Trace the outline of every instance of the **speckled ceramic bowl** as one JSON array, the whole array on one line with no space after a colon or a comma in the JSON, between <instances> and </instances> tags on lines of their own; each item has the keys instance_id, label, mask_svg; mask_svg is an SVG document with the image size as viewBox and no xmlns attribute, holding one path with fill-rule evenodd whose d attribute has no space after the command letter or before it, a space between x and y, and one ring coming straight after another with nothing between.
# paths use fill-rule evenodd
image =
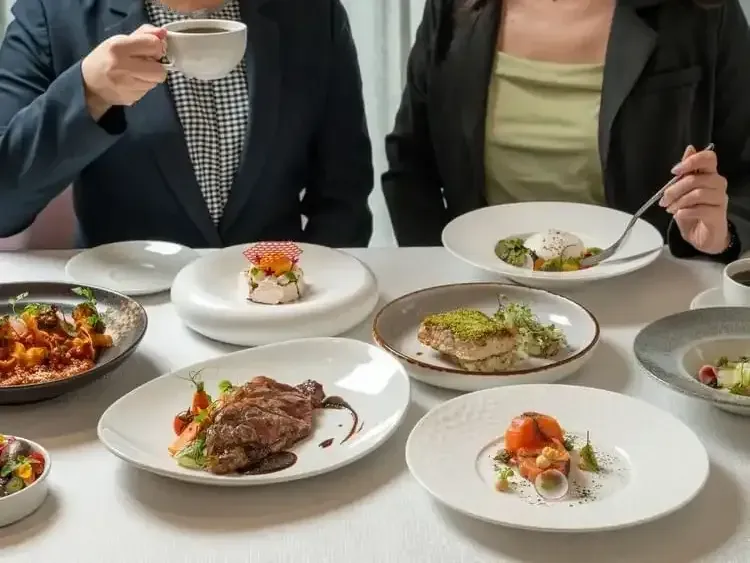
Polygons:
<instances>
[{"instance_id":1,"label":"speckled ceramic bowl","mask_svg":"<svg viewBox=\"0 0 750 563\"><path fill-rule=\"evenodd\" d=\"M598 322L590 312L579 304L567 298L544 290L507 284L489 282L454 284L427 288L400 297L389 303L376 315L373 325L373 337L377 344L402 361L410 376L427 384L459 391L475 391L494 387L532 383L551 383L569 376L581 368L590 358L599 340L600 330ZM504 371L487 373L463 369L417 341L417 334L422 321L427 315L462 308L475 308L492 315L497 309L499 297L528 305L536 316L545 324L555 323L565 333L568 346L555 357L547 359L528 359Z\"/></svg>"},{"instance_id":2,"label":"speckled ceramic bowl","mask_svg":"<svg viewBox=\"0 0 750 563\"><path fill-rule=\"evenodd\" d=\"M750 308L717 307L682 312L658 320L644 328L637 336L634 343L634 353L641 366L651 375L664 384L677 391L712 403L719 408L737 414L750 416L750 397L733 395L725 391L709 387L696 380L698 369L705 364L712 364L721 356L733 357L750 356Z\"/></svg>"},{"instance_id":3,"label":"speckled ceramic bowl","mask_svg":"<svg viewBox=\"0 0 750 563\"><path fill-rule=\"evenodd\" d=\"M22 404L50 399L80 388L108 374L123 363L135 350L145 334L147 327L147 315L145 310L139 303L124 295L110 290L87 285L93 291L101 314L107 327L107 333L113 337L113 347L102 351L95 366L89 370L74 376L46 383L0 387L0 405ZM12 307L8 301L21 294L27 293L28 297L18 303L21 307L24 303L34 302L55 304L68 315L76 305L82 302L81 298L73 293L72 289L80 284L56 282L21 282L17 283L0 284L0 316L12 313Z\"/></svg>"}]
</instances>

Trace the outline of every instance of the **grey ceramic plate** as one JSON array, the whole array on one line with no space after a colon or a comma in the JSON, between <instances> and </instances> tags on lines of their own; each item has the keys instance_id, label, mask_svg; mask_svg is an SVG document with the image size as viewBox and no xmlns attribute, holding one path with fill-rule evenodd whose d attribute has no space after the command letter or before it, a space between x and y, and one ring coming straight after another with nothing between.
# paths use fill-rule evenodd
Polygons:
<instances>
[{"instance_id":1,"label":"grey ceramic plate","mask_svg":"<svg viewBox=\"0 0 750 563\"><path fill-rule=\"evenodd\" d=\"M416 379L436 386L463 391L472 391L505 385L528 383L550 383L571 375L587 361L599 340L600 329L598 323L591 313L579 304L567 298L544 290L499 283L466 283L432 287L405 295L387 304L376 316L373 326L373 337L377 344L404 362L409 374ZM417 333L423 319L428 315L460 308L475 308L489 314L495 313L500 295L509 301L527 304L535 315L546 324L553 323L563 329L569 346L552 359L529 359L506 371L491 373L468 371L457 366L417 340Z\"/></svg>"},{"instance_id":2,"label":"grey ceramic plate","mask_svg":"<svg viewBox=\"0 0 750 563\"><path fill-rule=\"evenodd\" d=\"M656 379L677 391L706 400L731 410L750 409L750 397L737 396L704 385L696 379L697 370L701 365L715 362L720 356L735 357L750 355L750 308L717 307L682 312L658 320L644 328L635 338L634 353L640 364Z\"/></svg>"},{"instance_id":3,"label":"grey ceramic plate","mask_svg":"<svg viewBox=\"0 0 750 563\"><path fill-rule=\"evenodd\" d=\"M123 295L106 289L90 286L98 303L98 308L107 326L107 333L113 337L114 346L102 352L94 368L75 376L43 384L0 387L0 405L20 404L50 399L79 388L109 373L120 365L133 353L143 337L147 327L147 316L143 307L135 301ZM51 282L23 282L0 284L0 316L9 314L12 310L8 300L27 292L29 297L18 303L30 302L49 303L58 305L66 314L70 314L74 306L82 302L81 298L71 291L79 284Z\"/></svg>"}]
</instances>

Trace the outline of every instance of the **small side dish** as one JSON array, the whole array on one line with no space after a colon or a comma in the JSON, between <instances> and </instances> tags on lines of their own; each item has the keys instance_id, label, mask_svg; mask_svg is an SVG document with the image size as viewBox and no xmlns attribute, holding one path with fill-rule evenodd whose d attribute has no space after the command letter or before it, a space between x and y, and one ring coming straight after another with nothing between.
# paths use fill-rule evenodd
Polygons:
<instances>
[{"instance_id":1,"label":"small side dish","mask_svg":"<svg viewBox=\"0 0 750 563\"><path fill-rule=\"evenodd\" d=\"M579 446L574 436L566 434L556 419L548 415L534 412L526 412L512 419L504 435L504 448L494 456L496 475L496 490L503 492L511 492L522 483L512 481L517 472L524 481L530 483L538 496L546 501L555 501L567 498L576 478L576 472L599 473L603 470L587 432L585 442Z\"/></svg>"},{"instance_id":2,"label":"small side dish","mask_svg":"<svg viewBox=\"0 0 750 563\"><path fill-rule=\"evenodd\" d=\"M546 232L541 232L533 234L526 239L513 237L500 240L495 247L495 254L501 260L513 266L537 271L558 272L577 271L586 268L580 264L584 258L601 253L601 249L596 247L586 247L578 236L568 232L551 229Z\"/></svg>"},{"instance_id":3,"label":"small side dish","mask_svg":"<svg viewBox=\"0 0 750 563\"><path fill-rule=\"evenodd\" d=\"M750 396L750 357L741 357L731 360L726 357L721 357L713 364L703 365L699 370L696 376L699 381L707 386L725 391L731 394L745 396Z\"/></svg>"},{"instance_id":4,"label":"small side dish","mask_svg":"<svg viewBox=\"0 0 750 563\"><path fill-rule=\"evenodd\" d=\"M303 270L298 265L299 257L302 253L302 248L291 242L264 242L255 244L242 253L250 263L250 267L241 272L240 285L248 300L258 303L275 305L293 302L299 300L304 294L306 287Z\"/></svg>"},{"instance_id":5,"label":"small side dish","mask_svg":"<svg viewBox=\"0 0 750 563\"><path fill-rule=\"evenodd\" d=\"M419 342L439 352L463 369L487 373L498 372L510 369L529 357L552 358L568 345L563 330L553 324L545 325L534 315L529 306L521 303L507 303L501 298L497 311L492 316L475 309L459 309L430 315L423 319L416 336Z\"/></svg>"},{"instance_id":6,"label":"small side dish","mask_svg":"<svg viewBox=\"0 0 750 563\"><path fill-rule=\"evenodd\" d=\"M0 434L0 499L15 494L32 485L43 474L46 464L44 455L36 450L24 439Z\"/></svg>"},{"instance_id":7,"label":"small side dish","mask_svg":"<svg viewBox=\"0 0 750 563\"><path fill-rule=\"evenodd\" d=\"M10 300L12 314L0 317L0 387L47 383L80 374L94 367L101 351L113 345L112 337L106 333L106 327L99 312L93 291L88 288L76 287L72 291L83 299L68 317L56 304L27 302L28 293L23 293Z\"/></svg>"},{"instance_id":8,"label":"small side dish","mask_svg":"<svg viewBox=\"0 0 750 563\"><path fill-rule=\"evenodd\" d=\"M313 410L324 408L348 410L352 416L352 425L346 436L339 443L343 444L362 429L362 425L355 410L341 397L332 396L326 397L322 385L310 379L296 386L291 386L260 375L242 385L235 385L225 380L218 383L219 396L214 400L207 392L198 372L190 375L189 380L195 389L188 409L175 415L172 425L177 438L167 449L181 467L204 471L219 475L235 474L256 475L281 471L295 464L298 456L289 449L313 433ZM331 438L327 445L320 447L328 447L334 442Z\"/></svg>"}]
</instances>

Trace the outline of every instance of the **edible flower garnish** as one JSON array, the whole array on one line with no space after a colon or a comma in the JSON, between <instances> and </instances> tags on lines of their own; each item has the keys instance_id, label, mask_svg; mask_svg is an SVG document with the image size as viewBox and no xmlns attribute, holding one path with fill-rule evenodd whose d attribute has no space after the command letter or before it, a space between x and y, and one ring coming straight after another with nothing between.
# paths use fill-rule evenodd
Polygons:
<instances>
[{"instance_id":1,"label":"edible flower garnish","mask_svg":"<svg viewBox=\"0 0 750 563\"><path fill-rule=\"evenodd\" d=\"M587 432L586 439L586 444L580 449L580 461L579 466L581 470L592 472L600 472L600 467L593 447L591 444L589 437L589 432Z\"/></svg>"}]
</instances>

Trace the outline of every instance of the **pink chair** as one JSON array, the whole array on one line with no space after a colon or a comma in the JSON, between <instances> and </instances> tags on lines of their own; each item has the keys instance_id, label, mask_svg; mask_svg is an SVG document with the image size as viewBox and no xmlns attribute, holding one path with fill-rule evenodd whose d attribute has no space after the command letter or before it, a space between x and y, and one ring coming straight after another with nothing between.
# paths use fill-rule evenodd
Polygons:
<instances>
[{"instance_id":1,"label":"pink chair","mask_svg":"<svg viewBox=\"0 0 750 563\"><path fill-rule=\"evenodd\" d=\"M0 238L0 251L34 249L64 249L73 247L75 240L76 222L72 200L72 189L68 188L47 206L28 229L16 235L6 238Z\"/></svg>"}]
</instances>

